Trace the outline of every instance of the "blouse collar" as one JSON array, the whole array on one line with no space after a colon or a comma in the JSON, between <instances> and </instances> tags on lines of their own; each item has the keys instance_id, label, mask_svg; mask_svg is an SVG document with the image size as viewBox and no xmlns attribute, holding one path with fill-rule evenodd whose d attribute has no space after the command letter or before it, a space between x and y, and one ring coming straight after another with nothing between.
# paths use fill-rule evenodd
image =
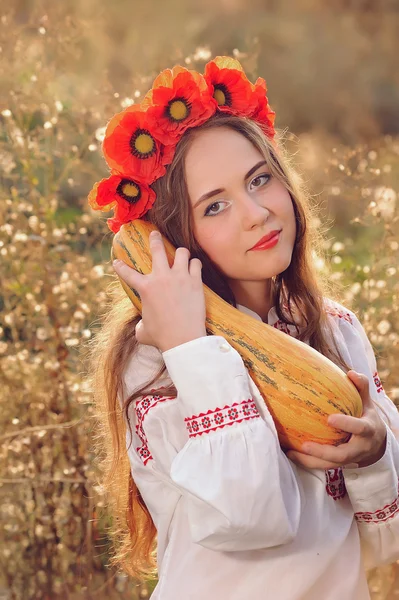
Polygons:
<instances>
[{"instance_id":1,"label":"blouse collar","mask_svg":"<svg viewBox=\"0 0 399 600\"><path fill-rule=\"evenodd\" d=\"M276 308L274 306L268 311L267 321L265 321L268 325L272 326L292 336L293 337L297 337L299 332L296 326L287 324L283 321L280 320L277 314ZM237 309L261 322L263 322L261 317L254 311L242 305L237 304Z\"/></svg>"},{"instance_id":2,"label":"blouse collar","mask_svg":"<svg viewBox=\"0 0 399 600\"><path fill-rule=\"evenodd\" d=\"M262 322L262 318L254 311L250 309L243 305L237 304L236 306L238 310ZM269 320L271 316L272 311L275 310L273 306L269 311L268 314L267 318L267 322L269 325Z\"/></svg>"}]
</instances>

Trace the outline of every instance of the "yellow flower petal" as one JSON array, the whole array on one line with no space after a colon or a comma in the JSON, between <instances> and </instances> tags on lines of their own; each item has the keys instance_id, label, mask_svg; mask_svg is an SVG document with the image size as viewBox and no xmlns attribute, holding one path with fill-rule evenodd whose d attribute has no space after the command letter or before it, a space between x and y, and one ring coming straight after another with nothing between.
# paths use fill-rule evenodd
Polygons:
<instances>
[{"instance_id":1,"label":"yellow flower petal","mask_svg":"<svg viewBox=\"0 0 399 600\"><path fill-rule=\"evenodd\" d=\"M233 58L224 56L218 56L211 62L213 62L217 65L219 69L233 69L238 70L242 72L244 72L244 70L240 62L237 60Z\"/></svg>"}]
</instances>

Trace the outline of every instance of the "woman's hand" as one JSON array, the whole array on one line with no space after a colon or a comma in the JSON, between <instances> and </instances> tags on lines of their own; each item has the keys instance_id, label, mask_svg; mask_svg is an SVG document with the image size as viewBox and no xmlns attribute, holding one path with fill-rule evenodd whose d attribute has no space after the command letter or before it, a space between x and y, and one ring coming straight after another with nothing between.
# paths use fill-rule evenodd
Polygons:
<instances>
[{"instance_id":1,"label":"woman's hand","mask_svg":"<svg viewBox=\"0 0 399 600\"><path fill-rule=\"evenodd\" d=\"M292 451L287 452L287 456L294 462L301 466L312 469L327 469L345 466L365 467L375 463L384 455L386 444L386 428L385 424L379 415L370 396L368 378L352 370L348 372L348 376L358 390L363 403L363 414L361 418L353 417L341 414L330 415L327 422L335 428L352 434L349 441L338 446L317 444L312 442L305 443L302 447L302 452Z\"/></svg>"},{"instance_id":2,"label":"woman's hand","mask_svg":"<svg viewBox=\"0 0 399 600\"><path fill-rule=\"evenodd\" d=\"M121 278L129 285L137 290L140 295L142 303L142 319L136 328L137 339L141 343L157 346L162 352L196 338L206 336L205 319L205 301L201 276L202 265L200 260L196 258L190 260L190 251L185 248L177 248L173 266L169 267L168 260L161 234L157 231L152 231L149 240L152 257L152 272L147 275L140 274L120 260L114 261L113 266L117 274Z\"/></svg>"}]
</instances>

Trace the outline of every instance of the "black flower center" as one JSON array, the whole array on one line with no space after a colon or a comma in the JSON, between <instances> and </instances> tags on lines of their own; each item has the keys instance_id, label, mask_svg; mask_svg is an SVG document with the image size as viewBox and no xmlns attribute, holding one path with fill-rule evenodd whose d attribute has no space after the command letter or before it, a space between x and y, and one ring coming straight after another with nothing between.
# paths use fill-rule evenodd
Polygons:
<instances>
[{"instance_id":1,"label":"black flower center","mask_svg":"<svg viewBox=\"0 0 399 600\"><path fill-rule=\"evenodd\" d=\"M141 191L140 186L133 181L128 179L122 179L118 186L116 191L118 195L130 203L133 204L137 203L141 197Z\"/></svg>"},{"instance_id":2,"label":"black flower center","mask_svg":"<svg viewBox=\"0 0 399 600\"><path fill-rule=\"evenodd\" d=\"M222 83L217 83L219 84L214 85L214 92L213 96L217 102L219 106L231 106L232 102L232 98L231 93L228 89L226 85Z\"/></svg>"}]
</instances>

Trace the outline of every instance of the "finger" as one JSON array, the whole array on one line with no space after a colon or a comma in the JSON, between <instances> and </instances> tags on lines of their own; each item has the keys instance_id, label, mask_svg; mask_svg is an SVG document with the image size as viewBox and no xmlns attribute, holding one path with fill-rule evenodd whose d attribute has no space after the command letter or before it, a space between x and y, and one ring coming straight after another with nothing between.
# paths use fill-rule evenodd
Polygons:
<instances>
[{"instance_id":1,"label":"finger","mask_svg":"<svg viewBox=\"0 0 399 600\"><path fill-rule=\"evenodd\" d=\"M166 252L161 233L157 230L153 230L150 234L149 239L149 243L152 259L152 272L160 272L170 269L169 264Z\"/></svg>"},{"instance_id":2,"label":"finger","mask_svg":"<svg viewBox=\"0 0 399 600\"><path fill-rule=\"evenodd\" d=\"M361 397L364 409L374 405L371 399L369 389L369 381L367 377L363 374L357 372L353 370L349 370L347 374L348 378L350 379L357 389Z\"/></svg>"},{"instance_id":3,"label":"finger","mask_svg":"<svg viewBox=\"0 0 399 600\"><path fill-rule=\"evenodd\" d=\"M140 293L140 289L144 281L145 277L143 274L139 273L124 262L124 261L118 259L113 261L113 268L117 275L125 282L131 287L135 289Z\"/></svg>"},{"instance_id":4,"label":"finger","mask_svg":"<svg viewBox=\"0 0 399 600\"><path fill-rule=\"evenodd\" d=\"M326 445L309 442L303 444L301 450L303 453L322 460L340 465L356 462L362 451L362 447L359 438L352 437L349 441L338 446Z\"/></svg>"},{"instance_id":5,"label":"finger","mask_svg":"<svg viewBox=\"0 0 399 600\"><path fill-rule=\"evenodd\" d=\"M364 417L358 418L347 415L339 414L335 414L328 417L328 424L333 427L340 430L351 434L363 436L369 436L373 434L373 429L369 421Z\"/></svg>"},{"instance_id":6,"label":"finger","mask_svg":"<svg viewBox=\"0 0 399 600\"><path fill-rule=\"evenodd\" d=\"M322 469L324 470L334 468L338 468L340 465L337 463L316 458L302 453L297 451L291 451L287 452L288 458L293 462L298 465L309 469Z\"/></svg>"},{"instance_id":7,"label":"finger","mask_svg":"<svg viewBox=\"0 0 399 600\"><path fill-rule=\"evenodd\" d=\"M201 278L202 272L202 264L201 260L197 258L194 258L190 260L189 267L189 272L191 276Z\"/></svg>"},{"instance_id":8,"label":"finger","mask_svg":"<svg viewBox=\"0 0 399 600\"><path fill-rule=\"evenodd\" d=\"M190 251L186 248L182 247L178 247L176 251L173 266L173 270L183 270L184 272L188 272L189 268Z\"/></svg>"}]
</instances>

